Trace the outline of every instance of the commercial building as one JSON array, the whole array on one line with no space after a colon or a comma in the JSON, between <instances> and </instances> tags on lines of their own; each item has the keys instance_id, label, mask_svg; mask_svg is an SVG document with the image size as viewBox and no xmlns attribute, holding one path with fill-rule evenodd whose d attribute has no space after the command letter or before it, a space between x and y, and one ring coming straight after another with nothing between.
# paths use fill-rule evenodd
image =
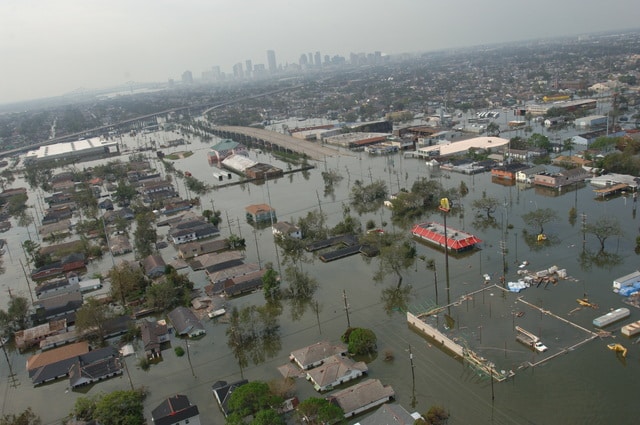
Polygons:
<instances>
[{"instance_id":1,"label":"commercial building","mask_svg":"<svg viewBox=\"0 0 640 425\"><path fill-rule=\"evenodd\" d=\"M29 151L26 155L25 162L39 162L43 161L76 158L80 157L115 154L119 153L118 141L105 139L106 138L96 137L95 138L80 140L72 142L60 143L42 146L38 150Z\"/></svg>"}]
</instances>

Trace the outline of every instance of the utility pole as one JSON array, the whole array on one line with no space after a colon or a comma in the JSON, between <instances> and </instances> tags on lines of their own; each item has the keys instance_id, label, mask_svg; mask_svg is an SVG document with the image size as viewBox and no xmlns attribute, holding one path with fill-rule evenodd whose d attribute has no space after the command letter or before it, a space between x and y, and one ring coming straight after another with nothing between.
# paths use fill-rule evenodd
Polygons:
<instances>
[{"instance_id":1,"label":"utility pole","mask_svg":"<svg viewBox=\"0 0 640 425\"><path fill-rule=\"evenodd\" d=\"M348 328L351 328L350 321L349 312L349 308L346 293L346 292L343 288L343 296L344 306L346 314L348 326Z\"/></svg>"},{"instance_id":2,"label":"utility pole","mask_svg":"<svg viewBox=\"0 0 640 425\"><path fill-rule=\"evenodd\" d=\"M190 352L189 348L188 339L185 339L186 350L187 354L188 361L194 378L196 377L191 360L190 356Z\"/></svg>"},{"instance_id":3,"label":"utility pole","mask_svg":"<svg viewBox=\"0 0 640 425\"><path fill-rule=\"evenodd\" d=\"M23 264L20 258L19 261L28 286L30 298L33 305L34 301L34 300L32 291L30 283Z\"/></svg>"},{"instance_id":4,"label":"utility pole","mask_svg":"<svg viewBox=\"0 0 640 425\"><path fill-rule=\"evenodd\" d=\"M586 245L586 221L587 217L585 213L583 213L581 214L582 220L582 224L583 242L583 250L585 249Z\"/></svg>"}]
</instances>

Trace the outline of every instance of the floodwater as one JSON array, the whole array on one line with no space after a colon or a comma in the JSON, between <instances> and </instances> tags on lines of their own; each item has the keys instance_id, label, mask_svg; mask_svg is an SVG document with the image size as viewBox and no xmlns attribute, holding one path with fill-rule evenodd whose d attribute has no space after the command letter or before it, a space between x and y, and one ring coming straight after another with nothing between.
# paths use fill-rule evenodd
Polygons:
<instances>
[{"instance_id":1,"label":"floodwater","mask_svg":"<svg viewBox=\"0 0 640 425\"><path fill-rule=\"evenodd\" d=\"M528 288L519 294L527 301L594 331L591 320L612 308L626 306L611 290L612 280L637 269L638 257L634 251L639 225L631 198L619 197L605 201L595 200L592 186L586 185L559 193L492 183L489 174L470 176L433 172L420 160L400 157L371 157L363 153L344 152L321 163L307 174L296 173L259 185L249 183L215 190L202 197L202 209L214 207L223 211L222 236L241 233L247 240L246 262L278 263L270 228L255 231L243 218L246 205L265 202L275 207L279 220L293 220L321 207L331 227L340 222L351 186L357 179L367 183L381 178L394 193L421 177L437 177L445 187L458 187L463 180L471 191L462 200L464 216L454 211L447 219L447 226L470 232L483 239L482 250L460 258L450 256L450 289L447 297L452 301L484 287L482 275L488 272L495 283L502 273L503 255L499 245L505 230L507 280L517 280L518 263L527 260L531 271L557 266L565 269L571 278L553 285ZM379 352L391 351L395 359L385 362L382 355L369 360L369 376L393 387L398 401L411 411L425 412L434 404L442 405L451 413L450 424L487 424L634 423L640 409L636 399L640 389L640 347L623 338L616 329L615 338L597 339L537 367L517 370L522 358L535 361L539 356L512 342L511 326L481 327L459 318L470 342L495 361L499 368L516 370L515 378L494 384L408 328L404 312L384 313L381 290L396 283L392 275L383 284L372 281L377 261L355 256L325 264L317 259L303 266L320 284L316 295L320 313L309 310L294 321L286 304L280 319L281 350L273 357L243 370L248 380L268 380L280 378L277 367L287 362L290 351L324 339L337 342L348 323L342 291L346 294L351 325L372 328L377 335ZM5 360L0 361L2 413L17 413L31 405L46 424L56 424L70 412L76 397L144 385L150 390L145 407L146 417L166 397L180 392L199 407L202 424L224 423L211 392L211 385L218 380L240 380L240 369L226 346L225 324L206 320L208 332L204 338L188 342L191 367L187 356L178 358L171 349L163 352L164 360L143 372L133 356L126 359L131 382L127 374L72 393L64 380L33 389L24 367L26 357L8 347L13 379ZM582 213L588 223L606 214L618 218L625 231L623 236L606 240L606 252L619 255L617 265L603 266L581 262L579 258L583 248ZM26 295L28 290L18 259L25 262L20 243L30 237L26 229L14 228L2 236L8 240L10 252L4 255L3 294L8 289ZM414 269L406 271L403 285L411 285L410 311L419 312L436 301L433 275L420 260ZM164 152L191 150L195 155L175 161L175 167L211 184L214 170L207 163L206 152L213 141L205 143L189 137L190 145L168 149ZM522 214L532 209L546 207L556 209L559 220L544 226L550 242L544 246L524 242ZM575 336L562 340L563 331L529 310L523 317L533 332L540 332L551 354L575 343ZM497 228L476 228L471 203L486 193L504 201L496 213ZM417 242L418 255L436 260L440 305L446 301L444 253ZM321 170L337 170L344 178L334 186L334 194L325 196ZM390 230L394 229L388 209L358 217L364 225L370 219ZM122 140L133 148L151 139L162 141L182 137L175 134L156 133ZM231 307L264 302L261 292L229 301ZM585 294L600 306L598 310L584 309L568 314ZM625 361L605 347L611 341L621 342L630 350ZM512 324L515 307L511 298L494 313L502 312L504 321ZM309 382L300 379L295 385L299 398L316 395ZM110 256L89 265L89 273L106 272L112 265ZM265 152L252 152L252 158L285 167ZM600 246L594 236L587 234L585 248L596 253ZM203 272L189 272L197 288L207 284ZM570 207L577 206L578 218L573 226L567 219ZM624 323L640 320L640 312L631 306L631 315ZM409 348L413 354L416 387L412 384ZM176 253L171 246L160 252L169 261ZM174 180L182 196L188 196L180 179ZM186 345L184 341L172 340L173 347ZM509 350L502 349L501 341L509 340ZM441 221L441 215L423 218ZM38 204L36 195L28 203Z\"/></svg>"}]
</instances>

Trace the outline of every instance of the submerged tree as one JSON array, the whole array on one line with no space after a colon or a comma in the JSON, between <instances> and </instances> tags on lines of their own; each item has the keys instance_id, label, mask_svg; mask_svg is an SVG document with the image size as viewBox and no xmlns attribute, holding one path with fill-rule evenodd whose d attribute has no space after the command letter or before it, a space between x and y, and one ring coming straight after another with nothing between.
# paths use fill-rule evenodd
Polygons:
<instances>
[{"instance_id":1,"label":"submerged tree","mask_svg":"<svg viewBox=\"0 0 640 425\"><path fill-rule=\"evenodd\" d=\"M555 210L548 208L538 208L538 209L525 213L522 217L523 221L529 226L534 227L532 226L539 227L539 234L544 234L544 225L551 222L557 220L557 214Z\"/></svg>"},{"instance_id":2,"label":"submerged tree","mask_svg":"<svg viewBox=\"0 0 640 425\"><path fill-rule=\"evenodd\" d=\"M321 425L330 423L333 424L342 421L344 413L340 407L324 398L309 397L301 402L296 410L296 416L300 423L306 423L310 425Z\"/></svg>"},{"instance_id":3,"label":"submerged tree","mask_svg":"<svg viewBox=\"0 0 640 425\"><path fill-rule=\"evenodd\" d=\"M154 252L157 239L157 232L155 226L154 227L155 216L150 210L145 212L142 212L136 215L136 229L134 233L134 243L138 258L144 258L150 255Z\"/></svg>"},{"instance_id":4,"label":"submerged tree","mask_svg":"<svg viewBox=\"0 0 640 425\"><path fill-rule=\"evenodd\" d=\"M390 274L394 274L397 278L396 288L400 288L403 281L403 272L415 264L417 251L414 242L407 238L401 233L375 233L368 236L364 239L365 243L370 243L379 249L378 262L379 268L374 274L373 279L377 282L382 282Z\"/></svg>"},{"instance_id":5,"label":"submerged tree","mask_svg":"<svg viewBox=\"0 0 640 425\"><path fill-rule=\"evenodd\" d=\"M351 203L359 214L375 211L381 207L388 194L386 183L380 180L373 182L368 185L364 185L361 180L356 180L351 190L350 197L350 201Z\"/></svg>"},{"instance_id":6,"label":"submerged tree","mask_svg":"<svg viewBox=\"0 0 640 425\"><path fill-rule=\"evenodd\" d=\"M618 219L612 216L600 216L595 222L585 224L585 233L594 235L600 241L600 251L603 252L605 248L605 242L609 237L618 236L618 237L624 235Z\"/></svg>"},{"instance_id":7,"label":"submerged tree","mask_svg":"<svg viewBox=\"0 0 640 425\"><path fill-rule=\"evenodd\" d=\"M496 198L491 196L487 196L484 193L482 198L474 200L472 203L472 208L477 211L486 213L486 219L493 219L493 214L497 209L500 205L500 201Z\"/></svg>"},{"instance_id":8,"label":"submerged tree","mask_svg":"<svg viewBox=\"0 0 640 425\"><path fill-rule=\"evenodd\" d=\"M250 360L256 365L261 363L277 354L281 346L278 318L280 310L270 305L260 306L250 305L239 309L235 306L230 313L229 326L226 331L227 337L227 343L239 364L242 375Z\"/></svg>"}]
</instances>

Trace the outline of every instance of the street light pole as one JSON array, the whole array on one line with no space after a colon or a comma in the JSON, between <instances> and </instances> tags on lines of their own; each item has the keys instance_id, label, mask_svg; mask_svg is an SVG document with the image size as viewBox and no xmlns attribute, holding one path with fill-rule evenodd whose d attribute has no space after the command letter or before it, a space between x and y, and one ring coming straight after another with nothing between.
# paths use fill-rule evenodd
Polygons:
<instances>
[{"instance_id":1,"label":"street light pole","mask_svg":"<svg viewBox=\"0 0 640 425\"><path fill-rule=\"evenodd\" d=\"M448 246L447 223L447 215L450 210L450 204L448 198L441 198L440 203L439 210L443 211L444 223L444 238L445 260L445 270L447 293L447 304L450 304L450 285L449 262Z\"/></svg>"}]
</instances>

